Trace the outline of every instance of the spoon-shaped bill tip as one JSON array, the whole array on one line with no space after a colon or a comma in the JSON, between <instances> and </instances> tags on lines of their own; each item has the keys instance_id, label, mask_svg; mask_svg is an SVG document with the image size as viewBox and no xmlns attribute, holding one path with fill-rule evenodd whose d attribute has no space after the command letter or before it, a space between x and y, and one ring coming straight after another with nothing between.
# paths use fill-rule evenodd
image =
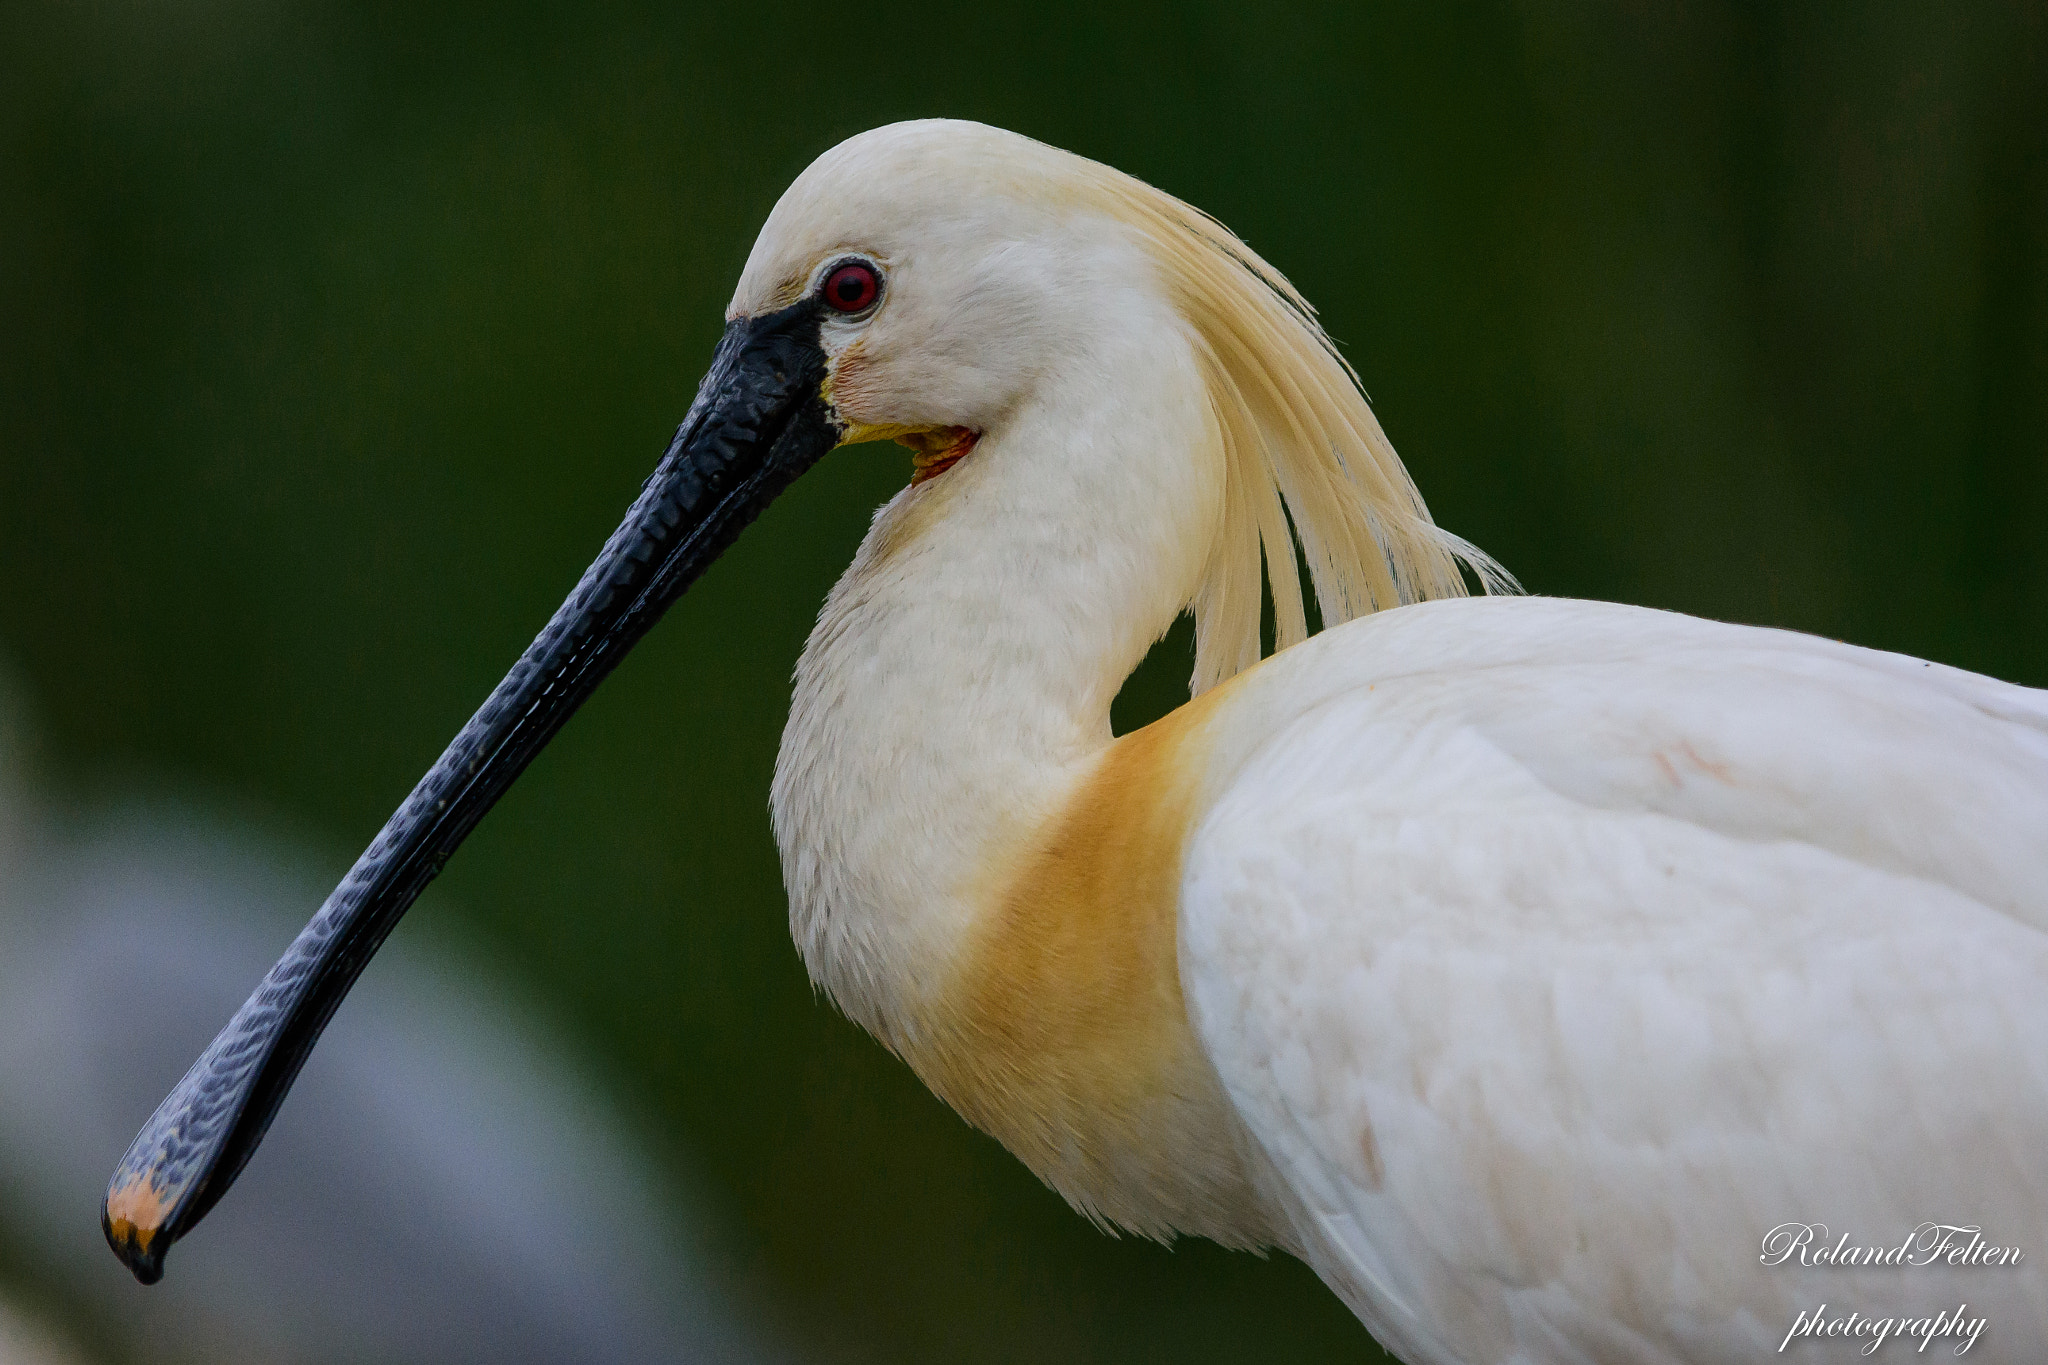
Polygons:
<instances>
[{"instance_id":1,"label":"spoon-shaped bill tip","mask_svg":"<svg viewBox=\"0 0 2048 1365\"><path fill-rule=\"evenodd\" d=\"M166 1198L147 1174L117 1177L102 1206L102 1228L113 1251L142 1284L153 1284L162 1277L164 1255L172 1241L167 1225L175 1201Z\"/></svg>"}]
</instances>

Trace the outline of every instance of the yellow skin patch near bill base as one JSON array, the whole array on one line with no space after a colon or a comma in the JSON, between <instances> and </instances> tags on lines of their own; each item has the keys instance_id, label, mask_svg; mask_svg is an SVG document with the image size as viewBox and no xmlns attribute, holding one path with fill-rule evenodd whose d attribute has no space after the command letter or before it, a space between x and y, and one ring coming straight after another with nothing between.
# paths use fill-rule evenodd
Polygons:
<instances>
[{"instance_id":1,"label":"yellow skin patch near bill base","mask_svg":"<svg viewBox=\"0 0 2048 1365\"><path fill-rule=\"evenodd\" d=\"M912 485L921 484L943 473L974 449L982 434L969 428L954 426L923 428L898 425L848 423L839 443L844 445L890 440L912 450ZM828 383L825 397L830 401L830 387Z\"/></svg>"},{"instance_id":2,"label":"yellow skin patch near bill base","mask_svg":"<svg viewBox=\"0 0 2048 1365\"><path fill-rule=\"evenodd\" d=\"M920 484L940 475L972 451L980 434L964 427L944 427L927 432L906 433L895 438L898 442L912 450L913 485Z\"/></svg>"},{"instance_id":3,"label":"yellow skin patch near bill base","mask_svg":"<svg viewBox=\"0 0 2048 1365\"><path fill-rule=\"evenodd\" d=\"M1185 844L1198 813L1207 721L1229 686L1215 688L1152 725L1115 740L1067 803L1019 859L986 908L961 966L916 1038L905 1040L905 1058L934 1091L1090 1216L1147 1235L1197 1232L1235 1246L1266 1244L1237 1151L1228 1101L1189 1023L1178 971L1178 903Z\"/></svg>"},{"instance_id":4,"label":"yellow skin patch near bill base","mask_svg":"<svg viewBox=\"0 0 2048 1365\"><path fill-rule=\"evenodd\" d=\"M913 487L938 476L973 450L982 433L963 426L919 426L861 421L857 414L864 405L861 390L864 358L857 344L839 358L821 388L821 397L844 425L840 445L891 440L912 450Z\"/></svg>"}]
</instances>

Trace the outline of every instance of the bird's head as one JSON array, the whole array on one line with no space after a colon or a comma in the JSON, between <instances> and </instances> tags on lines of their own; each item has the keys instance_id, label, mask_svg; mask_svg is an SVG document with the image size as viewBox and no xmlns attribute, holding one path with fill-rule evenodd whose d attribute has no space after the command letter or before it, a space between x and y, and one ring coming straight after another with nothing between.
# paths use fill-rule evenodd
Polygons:
<instances>
[{"instance_id":1,"label":"bird's head","mask_svg":"<svg viewBox=\"0 0 2048 1365\"><path fill-rule=\"evenodd\" d=\"M896 438L927 457L968 448L1028 398L1039 380L1085 353L1096 334L1130 312L1117 304L1165 292L1138 237L1116 214L1110 189L1128 177L1017 134L969 122L926 119L873 130L842 143L816 160L781 197L755 242L726 317L739 326L796 306L813 309L826 376L823 397L845 441Z\"/></svg>"}]
</instances>

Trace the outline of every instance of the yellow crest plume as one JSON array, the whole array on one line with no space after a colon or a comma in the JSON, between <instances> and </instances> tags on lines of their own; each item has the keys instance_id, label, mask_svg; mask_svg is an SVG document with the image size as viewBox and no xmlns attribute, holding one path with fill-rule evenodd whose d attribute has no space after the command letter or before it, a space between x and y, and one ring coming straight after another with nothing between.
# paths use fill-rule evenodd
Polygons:
<instances>
[{"instance_id":1,"label":"yellow crest plume","mask_svg":"<svg viewBox=\"0 0 2048 1365\"><path fill-rule=\"evenodd\" d=\"M1197 694L1259 661L1262 551L1275 603L1275 647L1286 648L1308 634L1294 538L1299 540L1324 624L1333 625L1389 606L1466 594L1465 565L1489 594L1519 591L1511 575L1482 551L1436 525L1366 400L1356 374L1315 319L1314 310L1284 276L1211 216L1148 184L1099 163L1069 158L1084 195L1138 232L1196 338L1227 474L1223 523L1203 582L1191 603L1198 633L1192 689Z\"/></svg>"}]
</instances>

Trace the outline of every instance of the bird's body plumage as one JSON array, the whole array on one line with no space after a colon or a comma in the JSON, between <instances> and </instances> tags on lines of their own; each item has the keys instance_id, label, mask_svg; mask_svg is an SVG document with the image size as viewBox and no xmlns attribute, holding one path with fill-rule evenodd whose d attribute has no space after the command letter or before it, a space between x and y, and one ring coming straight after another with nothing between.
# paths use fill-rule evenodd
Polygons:
<instances>
[{"instance_id":1,"label":"bird's body plumage","mask_svg":"<svg viewBox=\"0 0 2048 1365\"><path fill-rule=\"evenodd\" d=\"M1350 624L1276 658L1246 679L1219 723L1244 735L1218 752L1220 794L1192 832L1180 898L1181 967L1199 1038L1280 1180L1305 1255L1387 1343L1412 1361L1752 1361L1778 1349L1799 1313L1828 1302L1887 1314L1970 1305L1991 1324L1976 1356L2033 1360L2048 1332L2043 1280L2029 1268L1817 1269L1763 1264L1765 1234L1785 1222L1822 1223L1854 1244L1897 1246L1924 1222L1978 1223L1989 1241L2024 1247L2048 1221L2039 1145L2048 1117L2048 696L1952 670L1812 638L1603 604L1534 600L1422 604Z\"/></svg>"}]
</instances>

